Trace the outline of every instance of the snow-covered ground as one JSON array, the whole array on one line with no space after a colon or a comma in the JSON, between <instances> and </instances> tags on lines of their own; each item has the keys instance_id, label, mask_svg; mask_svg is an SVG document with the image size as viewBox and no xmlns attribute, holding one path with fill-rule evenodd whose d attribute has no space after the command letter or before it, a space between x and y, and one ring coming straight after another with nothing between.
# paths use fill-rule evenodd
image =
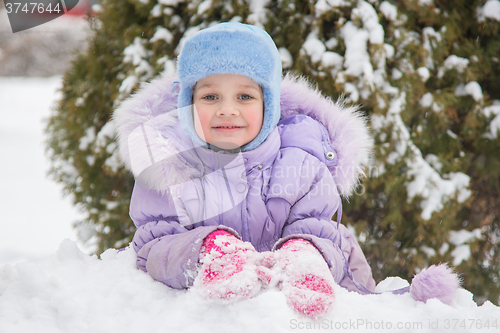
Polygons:
<instances>
[{"instance_id":1,"label":"snow-covered ground","mask_svg":"<svg viewBox=\"0 0 500 333\"><path fill-rule=\"evenodd\" d=\"M472 294L465 290L459 290L451 307L436 300L429 300L426 304L414 301L409 295L395 295L389 294L366 296L348 292L339 287L335 288L336 302L331 313L315 322L299 316L287 306L284 295L275 289L263 292L252 299L235 303L226 303L202 299L194 290L182 291L169 289L135 268L135 253L131 248L121 252L109 249L99 259L81 253L75 243L67 240L53 256L43 261L18 264L14 267L7 265L0 268L0 332L55 332L67 333L78 332L101 333L152 332L253 332L268 333L306 331L385 332L499 332L500 309L488 302L478 308L472 299Z\"/></svg>"},{"instance_id":2,"label":"snow-covered ground","mask_svg":"<svg viewBox=\"0 0 500 333\"><path fill-rule=\"evenodd\" d=\"M62 197L62 187L51 180L46 175L50 165L44 154L44 121L50 114L50 110L57 96L56 92L61 83L61 77L49 78L0 78L0 159L0 171L2 182L0 194L0 265L44 258L55 252L64 238L76 239L76 235L71 226L80 216L70 199Z\"/></svg>"},{"instance_id":3,"label":"snow-covered ground","mask_svg":"<svg viewBox=\"0 0 500 333\"><path fill-rule=\"evenodd\" d=\"M49 164L43 154L43 119L49 115L50 108L57 96L56 90L60 83L60 77L45 78L0 78L0 107L2 118L0 125L0 151L3 180L0 198L2 231L0 235L0 333L50 332L59 333L87 332L91 333L160 332L293 332L297 331L396 332L500 332L500 308L488 302L479 307L473 302L471 292L459 290L451 306L432 299L425 304L415 301L408 295L394 295L390 294L363 296L336 287L336 302L331 314L314 322L299 316L288 307L284 295L275 289L266 291L252 299L235 303L226 303L204 300L194 290L183 291L173 290L155 281L135 267L135 252L130 249L120 252L108 250L99 258L85 254L78 248L71 225L78 217L78 213L67 199L61 199L61 187L44 177ZM406 282L394 278L380 285L380 289L395 289Z\"/></svg>"}]
</instances>

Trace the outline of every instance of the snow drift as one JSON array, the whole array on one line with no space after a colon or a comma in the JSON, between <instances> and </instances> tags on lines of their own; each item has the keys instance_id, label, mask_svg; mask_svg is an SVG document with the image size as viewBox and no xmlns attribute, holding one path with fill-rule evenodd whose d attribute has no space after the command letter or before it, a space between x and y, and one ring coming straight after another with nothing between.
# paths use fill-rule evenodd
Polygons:
<instances>
[{"instance_id":1,"label":"snow drift","mask_svg":"<svg viewBox=\"0 0 500 333\"><path fill-rule=\"evenodd\" d=\"M500 324L500 309L488 301L479 307L473 302L471 293L462 288L448 306L434 298L425 303L414 301L409 294L401 295L388 294L364 296L347 291L337 286L335 290L336 298L333 308L329 315L314 322L297 314L287 306L285 296L277 290L266 291L249 300L234 302L209 301L202 298L192 290L173 290L156 281L135 267L136 253L131 249L106 251L100 257L84 255L71 240L64 240L56 254L43 261L20 263L14 266L6 265L0 267L0 332L16 333L21 332L62 332L66 333L79 332L105 333L122 332L286 332L319 330L352 331L439 332L447 329L463 332L496 332ZM408 284L399 278L388 278L378 285L379 291L397 288Z\"/></svg>"}]
</instances>

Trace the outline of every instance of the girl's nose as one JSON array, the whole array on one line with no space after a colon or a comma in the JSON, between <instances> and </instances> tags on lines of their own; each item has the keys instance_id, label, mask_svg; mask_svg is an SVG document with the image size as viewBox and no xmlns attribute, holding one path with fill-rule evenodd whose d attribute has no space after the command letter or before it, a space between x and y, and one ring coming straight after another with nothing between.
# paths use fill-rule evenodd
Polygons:
<instances>
[{"instance_id":1,"label":"girl's nose","mask_svg":"<svg viewBox=\"0 0 500 333\"><path fill-rule=\"evenodd\" d=\"M239 114L238 104L233 101L229 100L225 100L221 101L219 109L217 111L217 115L220 116L238 116Z\"/></svg>"}]
</instances>

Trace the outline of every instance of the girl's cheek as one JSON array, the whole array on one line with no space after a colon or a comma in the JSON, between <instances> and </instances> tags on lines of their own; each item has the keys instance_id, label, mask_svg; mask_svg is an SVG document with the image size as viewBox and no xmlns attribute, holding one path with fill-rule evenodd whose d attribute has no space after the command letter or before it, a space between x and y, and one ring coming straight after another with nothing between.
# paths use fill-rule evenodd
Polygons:
<instances>
[{"instance_id":1,"label":"girl's cheek","mask_svg":"<svg viewBox=\"0 0 500 333\"><path fill-rule=\"evenodd\" d=\"M206 129L207 125L207 118L204 114L199 112L195 106L194 111L193 118L196 132L201 139L205 141L205 137L206 137L204 130Z\"/></svg>"}]
</instances>

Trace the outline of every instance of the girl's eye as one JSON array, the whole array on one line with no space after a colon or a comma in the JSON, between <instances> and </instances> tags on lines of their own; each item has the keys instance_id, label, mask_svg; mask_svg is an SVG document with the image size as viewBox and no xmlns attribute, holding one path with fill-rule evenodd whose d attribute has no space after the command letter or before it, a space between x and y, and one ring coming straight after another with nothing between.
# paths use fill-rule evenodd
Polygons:
<instances>
[{"instance_id":1,"label":"girl's eye","mask_svg":"<svg viewBox=\"0 0 500 333\"><path fill-rule=\"evenodd\" d=\"M240 99L245 100L249 100L253 98L251 95L246 94L242 94L241 96L240 94Z\"/></svg>"},{"instance_id":2,"label":"girl's eye","mask_svg":"<svg viewBox=\"0 0 500 333\"><path fill-rule=\"evenodd\" d=\"M207 100L211 101L216 100L217 97L214 95L206 95L201 98Z\"/></svg>"}]
</instances>

